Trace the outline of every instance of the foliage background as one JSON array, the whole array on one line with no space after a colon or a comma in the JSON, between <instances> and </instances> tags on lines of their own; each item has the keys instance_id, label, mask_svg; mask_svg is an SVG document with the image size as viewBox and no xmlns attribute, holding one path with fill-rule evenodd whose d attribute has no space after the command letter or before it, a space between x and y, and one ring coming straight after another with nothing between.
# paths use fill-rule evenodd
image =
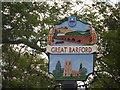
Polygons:
<instances>
[{"instance_id":1,"label":"foliage background","mask_svg":"<svg viewBox=\"0 0 120 90\"><path fill-rule=\"evenodd\" d=\"M77 5L81 7L82 2L71 3L69 2L65 2L61 4L59 3L55 3L55 2L51 5L46 2L2 2L2 65L2 82L3 88L45 88L52 87L56 84L52 75L48 74L47 71L48 65L48 61L45 59L41 57L42 52L45 52L45 50L47 35L48 34L51 27L67 19L66 17L71 16L73 15L77 17L78 20L83 20L83 21L92 23L93 27L94 27L98 34L98 44L97 42L98 48L97 57L95 61L95 67L94 80L91 84L87 84L87 88L120 88L120 65L119 67L120 62L119 58L120 46L119 44L120 40L120 3L118 3L114 6L109 3L105 2L93 2L93 4L92 5L88 5L84 4L84 7L81 8L80 11L75 10L72 10L75 5Z\"/></svg>"}]
</instances>

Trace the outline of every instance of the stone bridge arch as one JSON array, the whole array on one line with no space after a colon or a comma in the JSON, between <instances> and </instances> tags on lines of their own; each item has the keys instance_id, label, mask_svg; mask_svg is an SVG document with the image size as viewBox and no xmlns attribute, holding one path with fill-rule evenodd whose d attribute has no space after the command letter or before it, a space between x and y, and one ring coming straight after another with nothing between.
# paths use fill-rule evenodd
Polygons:
<instances>
[{"instance_id":1,"label":"stone bridge arch","mask_svg":"<svg viewBox=\"0 0 120 90\"><path fill-rule=\"evenodd\" d=\"M91 43L91 38L92 40L91 36L58 36L56 37L62 40L64 40L70 42L78 43L87 44Z\"/></svg>"}]
</instances>

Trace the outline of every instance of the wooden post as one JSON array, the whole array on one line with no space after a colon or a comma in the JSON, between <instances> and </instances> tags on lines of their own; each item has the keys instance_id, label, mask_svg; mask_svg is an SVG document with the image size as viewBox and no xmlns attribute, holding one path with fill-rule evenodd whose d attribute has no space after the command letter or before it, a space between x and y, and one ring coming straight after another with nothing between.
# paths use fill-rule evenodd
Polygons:
<instances>
[{"instance_id":1,"label":"wooden post","mask_svg":"<svg viewBox=\"0 0 120 90\"><path fill-rule=\"evenodd\" d=\"M63 90L77 90L77 82L75 81L63 81Z\"/></svg>"}]
</instances>

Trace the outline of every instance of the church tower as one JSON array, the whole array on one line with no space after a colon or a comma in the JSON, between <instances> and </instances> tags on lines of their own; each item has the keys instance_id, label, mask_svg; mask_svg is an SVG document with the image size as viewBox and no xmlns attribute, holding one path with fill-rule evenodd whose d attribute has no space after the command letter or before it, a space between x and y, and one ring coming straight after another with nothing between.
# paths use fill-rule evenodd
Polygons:
<instances>
[{"instance_id":1,"label":"church tower","mask_svg":"<svg viewBox=\"0 0 120 90\"><path fill-rule=\"evenodd\" d=\"M64 71L63 76L71 76L72 74L72 64L70 60L66 60L64 64Z\"/></svg>"}]
</instances>

